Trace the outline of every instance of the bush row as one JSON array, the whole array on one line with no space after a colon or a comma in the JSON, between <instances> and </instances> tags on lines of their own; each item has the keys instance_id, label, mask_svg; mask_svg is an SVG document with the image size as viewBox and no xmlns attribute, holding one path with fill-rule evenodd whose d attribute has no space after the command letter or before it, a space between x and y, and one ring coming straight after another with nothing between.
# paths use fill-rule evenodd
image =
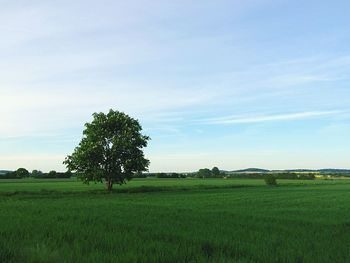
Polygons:
<instances>
[{"instance_id":1,"label":"bush row","mask_svg":"<svg viewBox=\"0 0 350 263\"><path fill-rule=\"evenodd\" d=\"M73 175L70 171L64 172L57 172L53 170L47 173L43 173L43 172L38 170L34 170L31 172L24 168L20 168L15 171L7 172L3 174L0 174L0 179L18 179L31 177L34 178L69 178L73 176Z\"/></svg>"}]
</instances>

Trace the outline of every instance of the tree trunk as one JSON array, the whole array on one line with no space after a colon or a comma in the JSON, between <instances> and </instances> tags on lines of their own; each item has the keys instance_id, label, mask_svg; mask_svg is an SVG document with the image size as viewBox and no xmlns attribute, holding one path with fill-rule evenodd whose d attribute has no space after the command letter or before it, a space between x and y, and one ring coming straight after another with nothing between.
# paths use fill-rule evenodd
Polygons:
<instances>
[{"instance_id":1,"label":"tree trunk","mask_svg":"<svg viewBox=\"0 0 350 263\"><path fill-rule=\"evenodd\" d=\"M113 187L113 183L112 179L108 179L106 183L107 191L110 192L111 192Z\"/></svg>"}]
</instances>

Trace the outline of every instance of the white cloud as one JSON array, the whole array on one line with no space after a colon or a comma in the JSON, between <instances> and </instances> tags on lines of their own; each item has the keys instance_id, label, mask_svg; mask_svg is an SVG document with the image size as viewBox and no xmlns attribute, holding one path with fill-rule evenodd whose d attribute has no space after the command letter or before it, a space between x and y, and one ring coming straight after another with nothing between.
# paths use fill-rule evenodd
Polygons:
<instances>
[{"instance_id":1,"label":"white cloud","mask_svg":"<svg viewBox=\"0 0 350 263\"><path fill-rule=\"evenodd\" d=\"M285 114L266 115L262 115L243 117L239 117L233 116L216 118L203 121L204 123L211 124L246 124L253 123L274 122L283 121L296 120L319 117L328 116L338 114L342 111L313 111L311 112L304 112Z\"/></svg>"}]
</instances>

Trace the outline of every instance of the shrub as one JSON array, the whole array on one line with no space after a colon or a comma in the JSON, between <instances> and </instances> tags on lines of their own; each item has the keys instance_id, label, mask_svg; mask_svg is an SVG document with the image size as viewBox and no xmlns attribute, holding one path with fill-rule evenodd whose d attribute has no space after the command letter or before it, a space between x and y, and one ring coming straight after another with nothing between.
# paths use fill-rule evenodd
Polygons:
<instances>
[{"instance_id":1,"label":"shrub","mask_svg":"<svg viewBox=\"0 0 350 263\"><path fill-rule=\"evenodd\" d=\"M264 179L266 184L266 185L275 186L277 185L277 181L275 176L271 175L266 175Z\"/></svg>"}]
</instances>

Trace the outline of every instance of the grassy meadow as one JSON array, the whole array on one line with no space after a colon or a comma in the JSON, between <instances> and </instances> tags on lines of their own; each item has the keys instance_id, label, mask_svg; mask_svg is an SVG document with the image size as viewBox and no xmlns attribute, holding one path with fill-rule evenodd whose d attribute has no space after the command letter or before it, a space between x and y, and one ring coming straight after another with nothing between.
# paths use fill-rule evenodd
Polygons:
<instances>
[{"instance_id":1,"label":"grassy meadow","mask_svg":"<svg viewBox=\"0 0 350 263\"><path fill-rule=\"evenodd\" d=\"M350 180L278 180L279 187L267 187L262 180L242 179L137 179L123 186L116 186L113 193L106 193L102 184L85 185L72 179L56 180L51 179L45 180L26 179L22 180L0 180L0 262L162 262L230 262L289 263L313 262L317 263L340 262L350 262Z\"/></svg>"}]
</instances>

